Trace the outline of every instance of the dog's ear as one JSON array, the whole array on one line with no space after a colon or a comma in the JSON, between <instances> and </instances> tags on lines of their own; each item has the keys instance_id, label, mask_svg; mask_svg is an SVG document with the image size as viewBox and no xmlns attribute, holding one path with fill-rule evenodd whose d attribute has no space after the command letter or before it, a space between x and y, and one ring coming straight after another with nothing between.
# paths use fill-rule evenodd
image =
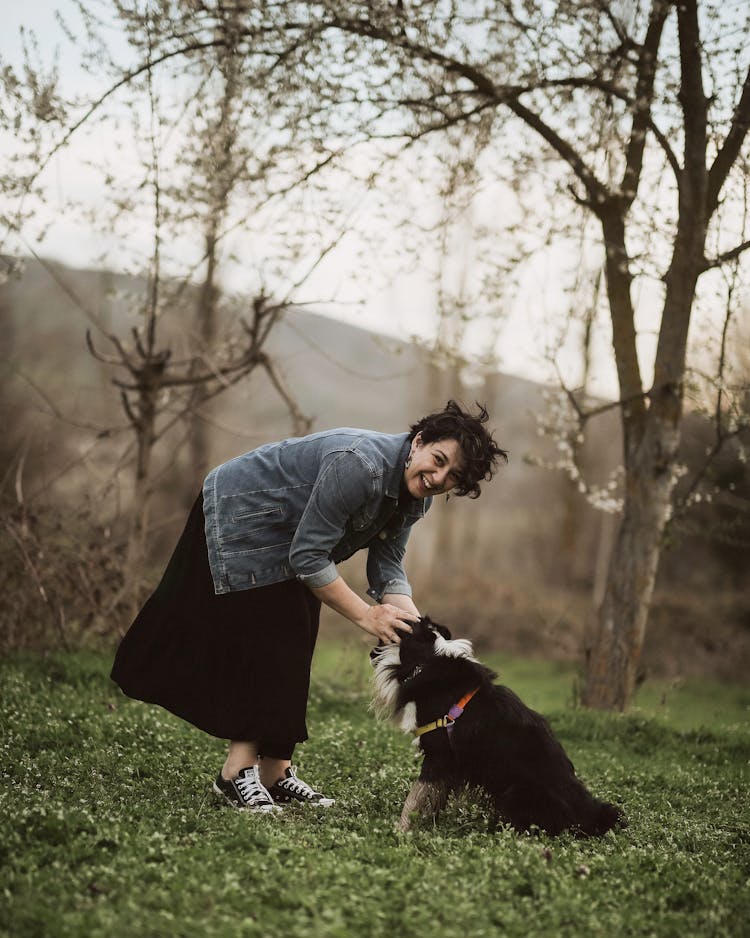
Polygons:
<instances>
[{"instance_id":1,"label":"dog's ear","mask_svg":"<svg viewBox=\"0 0 750 938\"><path fill-rule=\"evenodd\" d=\"M444 639L449 640L452 638L451 633L447 627L433 621L427 615L421 620L425 625L439 633Z\"/></svg>"}]
</instances>

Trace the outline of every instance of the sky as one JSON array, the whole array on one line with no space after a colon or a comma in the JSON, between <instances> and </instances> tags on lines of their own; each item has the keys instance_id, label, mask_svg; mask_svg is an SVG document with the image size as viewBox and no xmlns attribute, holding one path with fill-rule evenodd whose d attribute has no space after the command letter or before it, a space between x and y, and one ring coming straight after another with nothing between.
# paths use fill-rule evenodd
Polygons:
<instances>
[{"instance_id":1,"label":"sky","mask_svg":"<svg viewBox=\"0 0 750 938\"><path fill-rule=\"evenodd\" d=\"M401 338L430 337L435 331L435 290L426 271L438 261L426 253L423 264L410 273L391 269L377 258L363 258L362 243L346 238L318 269L300 299L313 301L316 311ZM483 358L493 349L501 370L539 381L556 380L545 353L556 331L550 325L555 311L559 322L565 305L558 287L572 258L554 250L545 250L520 270L518 288L505 306L501 323L480 318L470 331L468 354ZM81 148L73 147L55 157L46 174L50 196L48 212L49 227L42 243L28 230L26 246L43 255L73 266L99 266L103 247L107 249L107 264L116 267L125 265L134 248L147 258L150 248L150 227L146 222L133 228L126 243L102 244L101 236L65 209L68 199L96 208L106 196L99 179L87 166ZM70 91L96 93L96 83L81 71L55 19L55 10L69 7L67 0L38 0L28 5L13 0L0 0L3 28L0 40L0 57L14 65L19 62L19 27L35 31L43 58L50 61L56 53L64 86ZM606 314L602 310L593 351L592 391L607 397L617 397ZM242 292L251 286L247 279L258 244L238 237L232 247L239 260L226 270L224 284L229 290ZM658 313L658 292L643 288L640 297L641 352L645 363L652 357ZM116 172L124 171L129 141L116 139L111 132L94 131L85 150L107 158ZM580 356L573 334L560 358L563 372L575 384ZM354 209L359 224L368 226L370 206L364 201ZM126 43L114 34L111 48L127 56ZM644 380L650 380L646 366Z\"/></svg>"}]
</instances>

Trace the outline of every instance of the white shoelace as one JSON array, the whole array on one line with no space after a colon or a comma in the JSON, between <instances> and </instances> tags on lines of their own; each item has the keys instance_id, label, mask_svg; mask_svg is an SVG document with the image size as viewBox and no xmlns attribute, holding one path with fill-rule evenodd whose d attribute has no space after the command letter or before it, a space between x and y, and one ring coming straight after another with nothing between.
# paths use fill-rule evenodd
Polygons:
<instances>
[{"instance_id":1,"label":"white shoelace","mask_svg":"<svg viewBox=\"0 0 750 938\"><path fill-rule=\"evenodd\" d=\"M237 787L246 802L250 804L255 800L261 798L269 803L273 803L269 793L259 780L256 767L253 767L252 772L246 774L236 782Z\"/></svg>"},{"instance_id":2,"label":"white shoelace","mask_svg":"<svg viewBox=\"0 0 750 938\"><path fill-rule=\"evenodd\" d=\"M317 794L309 785L294 775L283 780L279 783L281 787L289 790L293 793L302 795L306 797L311 798Z\"/></svg>"}]
</instances>

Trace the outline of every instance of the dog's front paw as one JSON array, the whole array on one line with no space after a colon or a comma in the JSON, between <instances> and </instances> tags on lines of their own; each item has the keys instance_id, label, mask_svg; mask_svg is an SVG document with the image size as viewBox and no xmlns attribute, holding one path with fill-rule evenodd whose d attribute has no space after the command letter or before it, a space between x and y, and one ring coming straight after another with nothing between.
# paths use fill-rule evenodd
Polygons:
<instances>
[{"instance_id":1,"label":"dog's front paw","mask_svg":"<svg viewBox=\"0 0 750 938\"><path fill-rule=\"evenodd\" d=\"M410 831L412 819L410 814L406 815L402 813L402 814L395 826L395 831L398 833L406 833Z\"/></svg>"},{"instance_id":2,"label":"dog's front paw","mask_svg":"<svg viewBox=\"0 0 750 938\"><path fill-rule=\"evenodd\" d=\"M413 785L405 801L397 828L404 833L409 830L414 819L435 823L438 815L445 805L448 795L447 786L440 783L428 782L418 779Z\"/></svg>"}]
</instances>

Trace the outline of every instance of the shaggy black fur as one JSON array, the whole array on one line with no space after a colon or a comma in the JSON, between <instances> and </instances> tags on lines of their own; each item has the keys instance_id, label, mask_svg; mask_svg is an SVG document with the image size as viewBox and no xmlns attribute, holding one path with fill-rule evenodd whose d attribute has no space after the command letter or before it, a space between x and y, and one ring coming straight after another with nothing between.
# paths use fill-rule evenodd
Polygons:
<instances>
[{"instance_id":1,"label":"shaggy black fur","mask_svg":"<svg viewBox=\"0 0 750 938\"><path fill-rule=\"evenodd\" d=\"M421 772L405 803L399 826L406 831L415 812L423 817L436 818L451 791L467 786L485 790L494 806L495 819L523 832L537 827L554 836L567 830L582 836L600 835L627 822L618 806L594 798L576 775L574 767L543 716L528 708L509 688L493 683L497 675L474 659L469 642L443 644L451 635L445 628L424 617L410 633L403 633L400 645L377 646L370 655L375 672L376 704L402 720L409 703L416 706L415 726L403 726L409 732L442 716L472 688L480 687L450 731L441 727L418 737L424 756ZM450 651L464 653L453 657Z\"/></svg>"}]
</instances>

